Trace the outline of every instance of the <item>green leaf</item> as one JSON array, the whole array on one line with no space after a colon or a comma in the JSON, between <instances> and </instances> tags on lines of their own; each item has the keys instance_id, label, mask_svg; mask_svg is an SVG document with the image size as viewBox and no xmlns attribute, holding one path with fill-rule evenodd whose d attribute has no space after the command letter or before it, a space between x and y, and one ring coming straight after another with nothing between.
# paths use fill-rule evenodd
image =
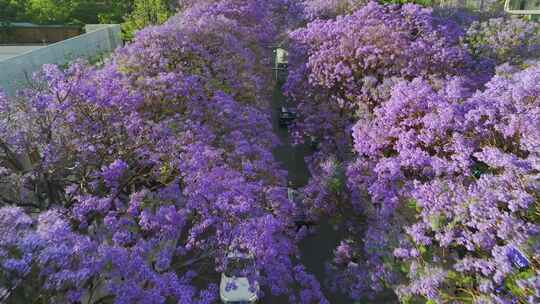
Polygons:
<instances>
[{"instance_id":1,"label":"green leaf","mask_svg":"<svg viewBox=\"0 0 540 304\"><path fill-rule=\"evenodd\" d=\"M443 216L439 214L435 215L432 215L430 218L430 225L433 231L439 231L444 224L446 218Z\"/></svg>"}]
</instances>

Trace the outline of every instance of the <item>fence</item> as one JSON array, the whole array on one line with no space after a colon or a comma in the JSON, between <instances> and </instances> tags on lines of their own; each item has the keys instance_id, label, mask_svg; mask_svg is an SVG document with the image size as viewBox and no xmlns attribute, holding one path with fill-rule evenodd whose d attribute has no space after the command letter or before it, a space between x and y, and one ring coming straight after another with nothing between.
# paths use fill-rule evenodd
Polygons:
<instances>
[{"instance_id":1,"label":"fence","mask_svg":"<svg viewBox=\"0 0 540 304\"><path fill-rule=\"evenodd\" d=\"M15 23L4 26L0 26L0 43L5 44L37 44L46 43L46 44L59 42L82 34L82 30L80 27L72 26L47 26Z\"/></svg>"},{"instance_id":2,"label":"fence","mask_svg":"<svg viewBox=\"0 0 540 304\"><path fill-rule=\"evenodd\" d=\"M62 65L78 58L94 58L102 54L111 52L122 44L121 35L121 30L119 25L89 25L85 34L56 43L13 57L0 61L0 87L9 95L15 94L16 90L24 86L31 75L40 69L43 64L55 64Z\"/></svg>"}]
</instances>

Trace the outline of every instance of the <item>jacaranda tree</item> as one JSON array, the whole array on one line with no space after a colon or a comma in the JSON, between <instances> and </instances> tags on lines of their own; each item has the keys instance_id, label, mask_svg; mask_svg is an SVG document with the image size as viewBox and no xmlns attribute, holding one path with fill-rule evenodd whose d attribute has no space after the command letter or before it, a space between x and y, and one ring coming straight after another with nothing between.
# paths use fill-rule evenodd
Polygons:
<instances>
[{"instance_id":1,"label":"jacaranda tree","mask_svg":"<svg viewBox=\"0 0 540 304\"><path fill-rule=\"evenodd\" d=\"M290 35L292 68L284 91L297 103L300 116L294 127L299 141L315 137L320 149L310 160L313 178L303 190L311 216L317 218L332 215L348 234L335 251L335 257L329 266L331 286L359 299L391 287L403 303L485 303L536 302L538 281L538 185L536 163L538 134L533 126L537 124L537 67L513 75L516 69L508 66L497 69L501 74L485 84L500 53L520 55L522 50L529 53L537 38L532 25L520 24L520 28L532 28L521 36L499 33L508 43L487 34L487 26L480 32L476 23L468 33L451 21L436 17L428 10L410 4L398 6L369 3L349 14L323 21L315 20ZM470 55L466 47L480 50ZM463 41L475 41L474 45L464 45Z\"/></svg>"},{"instance_id":2,"label":"jacaranda tree","mask_svg":"<svg viewBox=\"0 0 540 304\"><path fill-rule=\"evenodd\" d=\"M275 36L272 7L279 4L265 1L204 1L195 3L162 26L148 28L138 33L134 42L117 51L106 65L99 69L76 62L64 70L48 64L36 79L36 87L23 91L18 98L2 98L1 150L0 269L1 297L11 301L113 303L214 303L217 299L217 282L227 251L241 249L253 255L256 262L251 277L272 294L289 296L292 302L313 303L324 302L317 283L298 262L292 218L293 207L287 199L285 173L274 163L270 150L278 142L272 132L266 102L269 79L263 73L268 52L261 46Z\"/></svg>"},{"instance_id":3,"label":"jacaranda tree","mask_svg":"<svg viewBox=\"0 0 540 304\"><path fill-rule=\"evenodd\" d=\"M259 282L261 297L285 296L289 303L327 303L319 283L299 261L302 254L297 245L307 231L294 226L299 212L316 222L330 219L346 234L327 265L329 287L357 300L391 289L402 303L538 303L540 299L540 66L524 59L535 58L538 41L537 26L522 20L493 19L467 28L415 4L390 5L359 1L218 0L180 1L180 12L161 25L139 30L132 43L116 51L104 65L96 68L78 60L65 68L45 64L32 86L9 98L0 93L0 303L217 303L218 283L228 253L234 250L246 251L255 261L249 270L249 282ZM270 48L287 35L290 69L284 92L297 107L298 117L290 130L297 142L312 141L317 151L307 159L313 177L301 191L302 205L288 201L286 172L280 168L270 152L279 143L271 128L269 101L272 87Z\"/></svg>"}]
</instances>

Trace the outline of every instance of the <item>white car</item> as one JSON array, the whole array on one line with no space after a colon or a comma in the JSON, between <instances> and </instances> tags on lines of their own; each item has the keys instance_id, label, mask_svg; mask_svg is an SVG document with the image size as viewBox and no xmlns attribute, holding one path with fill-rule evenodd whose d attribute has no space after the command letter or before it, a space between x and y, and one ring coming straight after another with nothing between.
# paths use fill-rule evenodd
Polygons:
<instances>
[{"instance_id":1,"label":"white car","mask_svg":"<svg viewBox=\"0 0 540 304\"><path fill-rule=\"evenodd\" d=\"M252 282L252 287L244 271L248 271L252 267L254 262L252 256L236 251L232 252L228 253L224 271L221 276L220 289L220 295L221 301L225 304L248 304L255 303L258 299L259 284L256 282Z\"/></svg>"}]
</instances>

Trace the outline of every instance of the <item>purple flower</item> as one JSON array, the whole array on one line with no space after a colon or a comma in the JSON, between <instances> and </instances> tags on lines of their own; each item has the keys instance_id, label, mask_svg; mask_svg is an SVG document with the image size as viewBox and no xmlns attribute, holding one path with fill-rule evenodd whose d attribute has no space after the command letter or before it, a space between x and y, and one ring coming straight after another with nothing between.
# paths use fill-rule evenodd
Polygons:
<instances>
[{"instance_id":1,"label":"purple flower","mask_svg":"<svg viewBox=\"0 0 540 304\"><path fill-rule=\"evenodd\" d=\"M115 188L120 185L120 179L125 173L128 168L128 166L124 161L120 160L116 160L109 165L109 166L102 168L101 176L103 177L105 183L108 187Z\"/></svg>"},{"instance_id":2,"label":"purple flower","mask_svg":"<svg viewBox=\"0 0 540 304\"><path fill-rule=\"evenodd\" d=\"M526 268L530 265L528 260L520 251L513 247L512 247L508 249L507 255L514 265L520 269Z\"/></svg>"}]
</instances>

